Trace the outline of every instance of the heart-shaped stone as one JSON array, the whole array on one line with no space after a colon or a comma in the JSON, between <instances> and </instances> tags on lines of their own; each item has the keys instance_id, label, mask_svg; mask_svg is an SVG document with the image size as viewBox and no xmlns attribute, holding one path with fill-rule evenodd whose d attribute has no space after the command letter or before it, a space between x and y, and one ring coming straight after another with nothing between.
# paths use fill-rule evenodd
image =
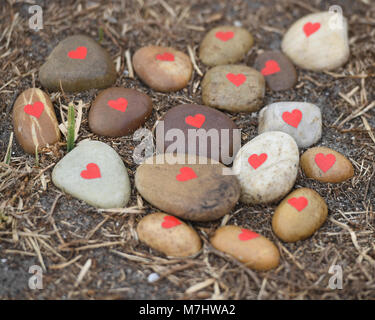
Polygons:
<instances>
[{"instance_id":1,"label":"heart-shaped stone","mask_svg":"<svg viewBox=\"0 0 375 320\"><path fill-rule=\"evenodd\" d=\"M44 110L44 105L42 102L38 101L33 104L28 104L24 106L24 112L39 119Z\"/></svg>"},{"instance_id":2,"label":"heart-shaped stone","mask_svg":"<svg viewBox=\"0 0 375 320\"><path fill-rule=\"evenodd\" d=\"M264 76L268 76L269 75L274 74L281 71L280 67L277 61L273 60L269 60L265 62L265 66L261 71L261 72Z\"/></svg>"},{"instance_id":3,"label":"heart-shaped stone","mask_svg":"<svg viewBox=\"0 0 375 320\"><path fill-rule=\"evenodd\" d=\"M301 211L308 205L308 199L302 196L297 198L296 197L290 198L287 202L297 210L300 212Z\"/></svg>"},{"instance_id":4,"label":"heart-shaped stone","mask_svg":"<svg viewBox=\"0 0 375 320\"><path fill-rule=\"evenodd\" d=\"M101 178L101 174L100 169L98 165L94 163L90 163L86 165L86 170L81 171L81 173L80 174L82 178L87 179L94 179Z\"/></svg>"},{"instance_id":5,"label":"heart-shaped stone","mask_svg":"<svg viewBox=\"0 0 375 320\"><path fill-rule=\"evenodd\" d=\"M336 160L336 159L335 155L331 154L327 154L325 155L322 153L318 153L315 157L315 162L320 169L325 173L335 164Z\"/></svg>"},{"instance_id":6,"label":"heart-shaped stone","mask_svg":"<svg viewBox=\"0 0 375 320\"><path fill-rule=\"evenodd\" d=\"M308 37L320 29L321 25L319 22L315 23L308 22L303 26L303 30L306 36L307 37Z\"/></svg>"},{"instance_id":7,"label":"heart-shaped stone","mask_svg":"<svg viewBox=\"0 0 375 320\"><path fill-rule=\"evenodd\" d=\"M234 32L230 31L225 32L223 31L219 31L215 33L216 38L218 38L220 40L225 42L233 38L234 36Z\"/></svg>"},{"instance_id":8,"label":"heart-shaped stone","mask_svg":"<svg viewBox=\"0 0 375 320\"><path fill-rule=\"evenodd\" d=\"M186 181L197 178L197 176L193 169L189 167L183 167L181 168L180 169L180 174L176 175L176 179L179 181Z\"/></svg>"},{"instance_id":9,"label":"heart-shaped stone","mask_svg":"<svg viewBox=\"0 0 375 320\"><path fill-rule=\"evenodd\" d=\"M241 233L238 236L239 240L244 241L251 240L260 236L256 233L250 230L246 229L241 229Z\"/></svg>"},{"instance_id":10,"label":"heart-shaped stone","mask_svg":"<svg viewBox=\"0 0 375 320\"><path fill-rule=\"evenodd\" d=\"M166 61L174 61L174 56L173 54L169 52L166 52L162 54L157 54L156 57L157 60Z\"/></svg>"},{"instance_id":11,"label":"heart-shaped stone","mask_svg":"<svg viewBox=\"0 0 375 320\"><path fill-rule=\"evenodd\" d=\"M262 165L267 159L267 154L265 153L263 153L259 155L255 154L252 154L248 159L249 164L255 169L256 169Z\"/></svg>"},{"instance_id":12,"label":"heart-shaped stone","mask_svg":"<svg viewBox=\"0 0 375 320\"><path fill-rule=\"evenodd\" d=\"M289 112L287 111L282 114L282 118L286 123L295 128L297 128L302 119L302 113L299 109L295 109L291 112Z\"/></svg>"},{"instance_id":13,"label":"heart-shaped stone","mask_svg":"<svg viewBox=\"0 0 375 320\"><path fill-rule=\"evenodd\" d=\"M82 60L86 58L87 54L87 48L84 46L80 46L75 49L77 50L73 50L68 52L68 56L72 59L80 59Z\"/></svg>"},{"instance_id":14,"label":"heart-shaped stone","mask_svg":"<svg viewBox=\"0 0 375 320\"><path fill-rule=\"evenodd\" d=\"M236 86L238 87L243 84L246 80L246 76L244 74L240 73L238 74L228 73L226 76L226 78Z\"/></svg>"},{"instance_id":15,"label":"heart-shaped stone","mask_svg":"<svg viewBox=\"0 0 375 320\"><path fill-rule=\"evenodd\" d=\"M185 119L186 124L190 125L197 128L201 128L201 127L205 121L205 115L201 114L197 114L194 116L187 116Z\"/></svg>"},{"instance_id":16,"label":"heart-shaped stone","mask_svg":"<svg viewBox=\"0 0 375 320\"><path fill-rule=\"evenodd\" d=\"M161 226L164 228L168 229L182 224L182 222L180 220L173 216L164 216L163 222L162 222Z\"/></svg>"},{"instance_id":17,"label":"heart-shaped stone","mask_svg":"<svg viewBox=\"0 0 375 320\"><path fill-rule=\"evenodd\" d=\"M121 97L116 100L110 100L108 101L108 105L112 108L118 110L122 112L125 112L127 107L128 103L127 99Z\"/></svg>"}]
</instances>

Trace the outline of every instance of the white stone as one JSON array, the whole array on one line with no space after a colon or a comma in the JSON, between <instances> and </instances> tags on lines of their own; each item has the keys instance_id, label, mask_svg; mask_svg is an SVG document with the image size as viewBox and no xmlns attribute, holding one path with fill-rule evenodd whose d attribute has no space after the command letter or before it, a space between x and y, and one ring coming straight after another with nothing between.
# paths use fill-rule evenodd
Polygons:
<instances>
[{"instance_id":1,"label":"white stone","mask_svg":"<svg viewBox=\"0 0 375 320\"><path fill-rule=\"evenodd\" d=\"M259 114L259 119L258 134L269 131L281 131L286 133L293 137L300 148L306 148L317 142L321 138L322 128L322 118L320 108L313 104L304 102L277 102L264 107Z\"/></svg>"},{"instance_id":2,"label":"white stone","mask_svg":"<svg viewBox=\"0 0 375 320\"><path fill-rule=\"evenodd\" d=\"M52 180L54 184L65 192L96 207L103 208L115 208L124 207L128 202L130 195L130 183L126 168L122 160L115 150L106 144L98 141L82 141L62 159L57 163L52 173ZM88 179L82 178L81 172L86 170L89 163L94 163L99 167L100 173L100 177Z\"/></svg>"},{"instance_id":3,"label":"white stone","mask_svg":"<svg viewBox=\"0 0 375 320\"><path fill-rule=\"evenodd\" d=\"M149 283L152 283L158 280L160 277L157 273L151 273L148 277L147 279Z\"/></svg>"},{"instance_id":4,"label":"white stone","mask_svg":"<svg viewBox=\"0 0 375 320\"><path fill-rule=\"evenodd\" d=\"M299 19L290 27L284 36L281 44L282 50L296 65L304 69L315 70L331 70L342 66L349 58L348 30L346 18L341 15L336 14L327 11L310 14ZM308 23L312 24L309 36L304 31L304 26ZM314 26L319 23L321 27L315 31Z\"/></svg>"},{"instance_id":5,"label":"white stone","mask_svg":"<svg viewBox=\"0 0 375 320\"><path fill-rule=\"evenodd\" d=\"M277 131L266 132L256 137L243 146L236 155L233 165L233 171L236 174L241 186L241 196L240 200L245 203L257 204L274 202L284 197L291 189L295 182L298 171L299 159L299 153L297 145L294 139L289 135L285 133ZM249 157L255 154L259 156L264 153L267 154L267 159L259 166L255 169L249 163Z\"/></svg>"}]
</instances>

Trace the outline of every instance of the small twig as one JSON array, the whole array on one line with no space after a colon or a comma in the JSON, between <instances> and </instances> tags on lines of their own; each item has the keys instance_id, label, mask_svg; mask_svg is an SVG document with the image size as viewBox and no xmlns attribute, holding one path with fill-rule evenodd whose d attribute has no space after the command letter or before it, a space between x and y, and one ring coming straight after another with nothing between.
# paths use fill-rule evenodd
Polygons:
<instances>
[{"instance_id":1,"label":"small twig","mask_svg":"<svg viewBox=\"0 0 375 320\"><path fill-rule=\"evenodd\" d=\"M132 63L130 52L129 48L128 50L126 50L125 54L126 62L129 74L129 78L135 79L134 78L134 73Z\"/></svg>"},{"instance_id":2,"label":"small twig","mask_svg":"<svg viewBox=\"0 0 375 320\"><path fill-rule=\"evenodd\" d=\"M188 47L188 52L192 63L194 68L199 75L202 76L203 76L203 73L202 72L197 65L196 62L193 50L192 49L189 44Z\"/></svg>"}]
</instances>

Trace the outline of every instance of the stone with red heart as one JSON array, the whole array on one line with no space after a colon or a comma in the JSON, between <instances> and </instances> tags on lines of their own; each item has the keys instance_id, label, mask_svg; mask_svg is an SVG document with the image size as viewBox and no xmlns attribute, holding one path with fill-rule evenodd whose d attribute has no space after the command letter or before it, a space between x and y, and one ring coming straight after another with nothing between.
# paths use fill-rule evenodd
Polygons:
<instances>
[{"instance_id":1,"label":"stone with red heart","mask_svg":"<svg viewBox=\"0 0 375 320\"><path fill-rule=\"evenodd\" d=\"M204 123L206 118L205 115L199 113L193 116L187 116L185 119L186 124L187 124L193 127L197 128L201 128Z\"/></svg>"}]
</instances>

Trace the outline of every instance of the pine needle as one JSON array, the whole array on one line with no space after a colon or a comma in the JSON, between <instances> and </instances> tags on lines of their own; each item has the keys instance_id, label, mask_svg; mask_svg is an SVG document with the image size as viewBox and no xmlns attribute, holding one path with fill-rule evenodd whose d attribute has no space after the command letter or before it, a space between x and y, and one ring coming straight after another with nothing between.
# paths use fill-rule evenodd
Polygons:
<instances>
[{"instance_id":1,"label":"pine needle","mask_svg":"<svg viewBox=\"0 0 375 320\"><path fill-rule=\"evenodd\" d=\"M75 112L73 104L71 104L73 103L69 104L68 115L68 121L67 140L67 151L69 152L74 148L75 134Z\"/></svg>"}]
</instances>

